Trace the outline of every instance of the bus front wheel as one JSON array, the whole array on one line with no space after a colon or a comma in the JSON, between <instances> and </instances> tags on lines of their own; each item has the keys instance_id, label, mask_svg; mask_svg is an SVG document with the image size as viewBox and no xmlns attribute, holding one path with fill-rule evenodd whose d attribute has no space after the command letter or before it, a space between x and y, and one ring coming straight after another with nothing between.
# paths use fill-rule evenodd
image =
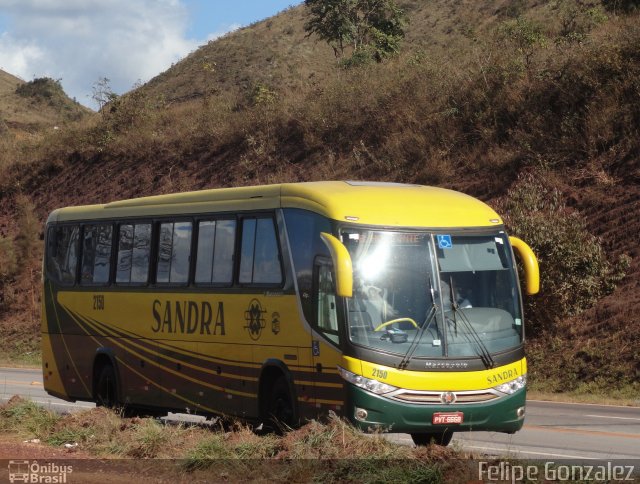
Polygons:
<instances>
[{"instance_id":1,"label":"bus front wheel","mask_svg":"<svg viewBox=\"0 0 640 484\"><path fill-rule=\"evenodd\" d=\"M267 407L267 413L270 423L274 430L281 432L294 426L294 409L291 395L287 381L284 376L280 376L275 381L272 387Z\"/></svg>"},{"instance_id":2,"label":"bus front wheel","mask_svg":"<svg viewBox=\"0 0 640 484\"><path fill-rule=\"evenodd\" d=\"M97 406L101 406L113 409L118 405L118 399L115 372L111 365L108 364L103 366L99 374L97 382L95 399Z\"/></svg>"},{"instance_id":3,"label":"bus front wheel","mask_svg":"<svg viewBox=\"0 0 640 484\"><path fill-rule=\"evenodd\" d=\"M436 445L447 446L450 442L452 438L453 433L449 431L442 431L444 432L428 433L412 433L411 436L415 445L418 446L426 446L432 443Z\"/></svg>"}]
</instances>

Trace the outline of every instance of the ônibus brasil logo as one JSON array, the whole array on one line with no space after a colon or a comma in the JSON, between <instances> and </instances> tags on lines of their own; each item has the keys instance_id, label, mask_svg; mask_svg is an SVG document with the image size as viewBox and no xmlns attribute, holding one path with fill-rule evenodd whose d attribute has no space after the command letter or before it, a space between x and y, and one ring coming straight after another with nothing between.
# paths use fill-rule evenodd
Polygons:
<instances>
[{"instance_id":1,"label":"\u00f4nibus brasil logo","mask_svg":"<svg viewBox=\"0 0 640 484\"><path fill-rule=\"evenodd\" d=\"M41 464L37 461L19 460L10 460L8 465L9 473L9 482L14 483L18 482L33 483L61 484L68 483L67 476L73 472L73 466L50 463Z\"/></svg>"}]
</instances>

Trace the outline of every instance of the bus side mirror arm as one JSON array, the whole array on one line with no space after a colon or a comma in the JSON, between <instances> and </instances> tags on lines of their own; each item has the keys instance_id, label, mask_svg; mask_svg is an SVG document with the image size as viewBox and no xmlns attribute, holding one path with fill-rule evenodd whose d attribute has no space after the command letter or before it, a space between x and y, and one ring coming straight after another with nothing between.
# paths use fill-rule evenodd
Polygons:
<instances>
[{"instance_id":1,"label":"bus side mirror arm","mask_svg":"<svg viewBox=\"0 0 640 484\"><path fill-rule=\"evenodd\" d=\"M518 253L522 261L525 271L526 294L530 295L534 295L539 292L540 280L539 269L538 262L535 255L529 246L522 240L516 237L510 236L509 238L512 246Z\"/></svg>"},{"instance_id":2,"label":"bus side mirror arm","mask_svg":"<svg viewBox=\"0 0 640 484\"><path fill-rule=\"evenodd\" d=\"M333 263L336 277L336 295L342 297L352 297L353 291L353 270L351 257L345 246L334 236L323 231L320 235L322 240L329 249Z\"/></svg>"}]
</instances>

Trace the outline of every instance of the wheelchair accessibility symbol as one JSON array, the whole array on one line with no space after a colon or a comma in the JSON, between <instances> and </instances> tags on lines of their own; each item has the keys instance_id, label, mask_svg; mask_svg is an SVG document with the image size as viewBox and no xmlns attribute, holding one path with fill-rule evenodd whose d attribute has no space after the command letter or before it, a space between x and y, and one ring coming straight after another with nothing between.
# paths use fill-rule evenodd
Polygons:
<instances>
[{"instance_id":1,"label":"wheelchair accessibility symbol","mask_svg":"<svg viewBox=\"0 0 640 484\"><path fill-rule=\"evenodd\" d=\"M441 249L448 249L452 248L452 242L451 235L437 235L438 247Z\"/></svg>"}]
</instances>

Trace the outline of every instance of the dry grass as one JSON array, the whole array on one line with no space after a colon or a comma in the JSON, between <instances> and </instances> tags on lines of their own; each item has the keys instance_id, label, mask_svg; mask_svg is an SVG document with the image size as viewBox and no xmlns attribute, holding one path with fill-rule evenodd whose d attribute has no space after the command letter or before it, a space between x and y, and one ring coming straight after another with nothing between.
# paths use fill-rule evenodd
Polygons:
<instances>
[{"instance_id":1,"label":"dry grass","mask_svg":"<svg viewBox=\"0 0 640 484\"><path fill-rule=\"evenodd\" d=\"M631 20L612 20L603 26L591 25L580 44L553 43L560 38L564 3L540 5L521 1L516 11L506 2L485 3L437 1L427 9L412 2L403 2L412 19L403 55L384 64L348 70L338 68L329 48L303 35L304 11L298 7L202 47L161 75L112 105L101 122L42 142L45 151L35 150L27 158L51 162L77 156L85 160L129 160L138 164L160 164L169 160L199 160L197 164L230 159L233 170L206 181L211 186L303 179L351 177L401 180L446 185L460 168L515 173L524 163L576 164L600 155L629 131L629 125L618 120L621 110L630 122L636 116L623 93L632 88L633 47L638 35ZM525 66L519 45L500 36L500 26L518 13L549 38L545 43L531 46ZM187 182L196 187L204 182L198 179ZM475 25L472 36L467 25ZM620 59L613 66L608 59Z\"/></svg>"},{"instance_id":2,"label":"dry grass","mask_svg":"<svg viewBox=\"0 0 640 484\"><path fill-rule=\"evenodd\" d=\"M245 425L235 424L229 429L165 424L147 418L124 418L109 410L98 408L70 415L60 416L27 401L15 397L0 408L0 431L20 438L37 439L54 448L59 448L71 443L77 451L99 458L152 459L164 460L158 467L158 472L176 474L190 473L194 478L215 475L225 479L259 480L267 482L307 482L311 481L334 482L450 482L446 477L470 479L472 473L460 469L454 459L464 457L454 450L434 446L415 448L394 444L377 435L367 436L336 417L332 417L324 424L314 422L280 437L272 434L258 436Z\"/></svg>"}]
</instances>

